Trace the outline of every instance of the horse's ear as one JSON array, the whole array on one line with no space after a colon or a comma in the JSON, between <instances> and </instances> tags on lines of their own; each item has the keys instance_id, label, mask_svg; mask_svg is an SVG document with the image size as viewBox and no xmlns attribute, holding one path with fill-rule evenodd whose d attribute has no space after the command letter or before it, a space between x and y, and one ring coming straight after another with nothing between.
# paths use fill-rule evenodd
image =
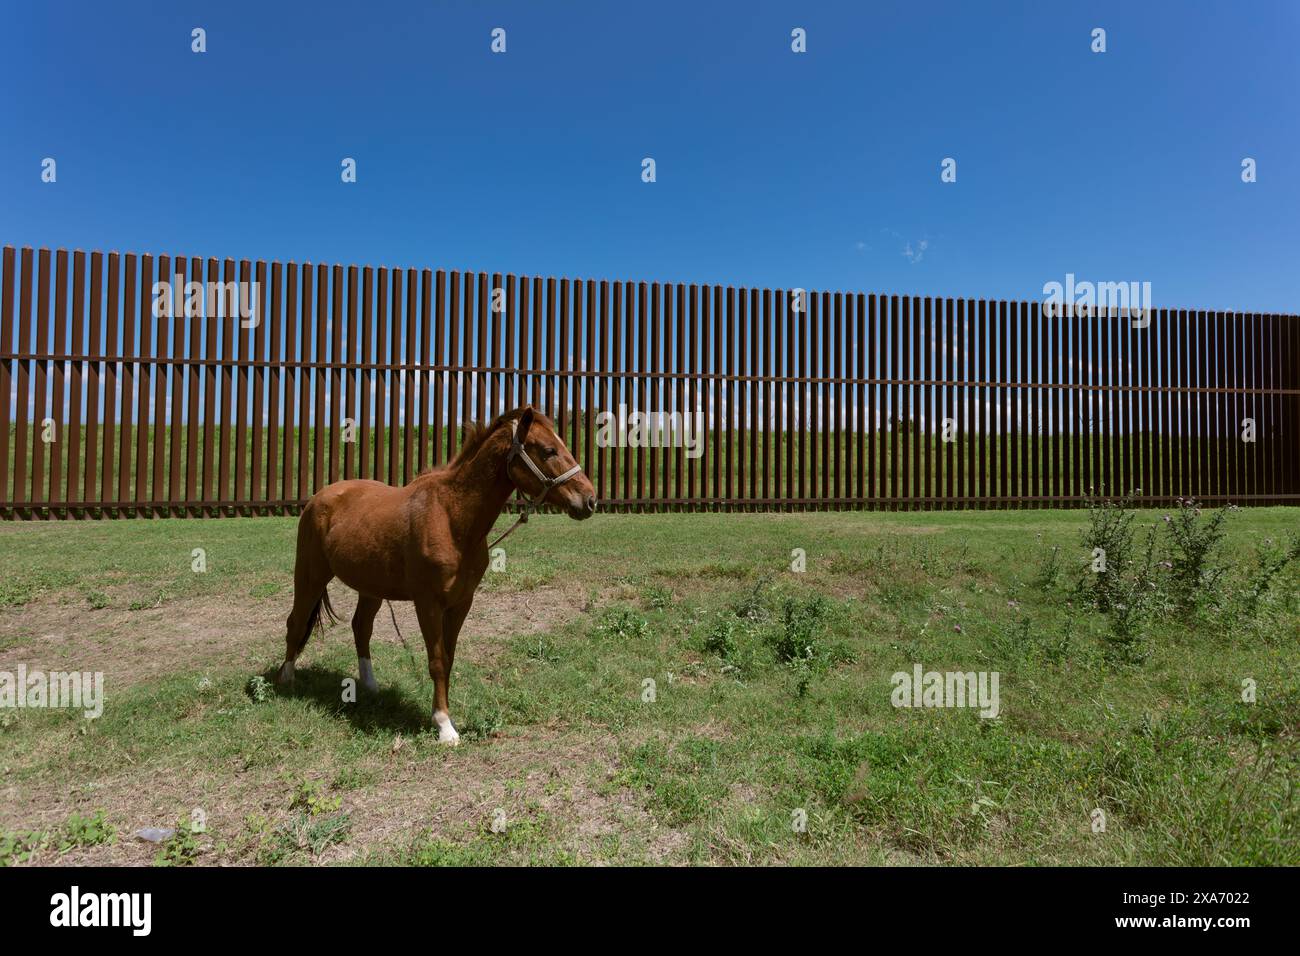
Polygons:
<instances>
[{"instance_id":1,"label":"horse's ear","mask_svg":"<svg viewBox=\"0 0 1300 956\"><path fill-rule=\"evenodd\" d=\"M522 444L525 440L534 420L534 410L531 405L524 408L518 422L515 433L515 441Z\"/></svg>"}]
</instances>

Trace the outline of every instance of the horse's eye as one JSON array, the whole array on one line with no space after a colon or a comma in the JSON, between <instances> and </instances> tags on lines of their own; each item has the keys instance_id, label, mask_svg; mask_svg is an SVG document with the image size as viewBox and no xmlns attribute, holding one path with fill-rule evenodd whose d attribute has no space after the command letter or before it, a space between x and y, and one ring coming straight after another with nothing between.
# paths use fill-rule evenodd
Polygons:
<instances>
[{"instance_id":1,"label":"horse's eye","mask_svg":"<svg viewBox=\"0 0 1300 956\"><path fill-rule=\"evenodd\" d=\"M543 449L544 457L548 458L556 456L558 452L555 447L547 447Z\"/></svg>"}]
</instances>

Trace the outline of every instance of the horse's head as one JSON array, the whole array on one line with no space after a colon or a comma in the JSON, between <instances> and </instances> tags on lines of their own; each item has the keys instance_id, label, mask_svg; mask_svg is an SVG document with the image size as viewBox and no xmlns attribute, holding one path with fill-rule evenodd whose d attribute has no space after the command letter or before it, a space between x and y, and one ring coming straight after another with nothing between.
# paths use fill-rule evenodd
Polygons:
<instances>
[{"instance_id":1,"label":"horse's head","mask_svg":"<svg viewBox=\"0 0 1300 956\"><path fill-rule=\"evenodd\" d=\"M511 455L507 463L507 474L519 490L538 505L547 503L561 507L574 519L584 520L596 512L597 502L594 487L547 419L535 412L530 405L522 410L514 429L514 447L523 452Z\"/></svg>"}]
</instances>

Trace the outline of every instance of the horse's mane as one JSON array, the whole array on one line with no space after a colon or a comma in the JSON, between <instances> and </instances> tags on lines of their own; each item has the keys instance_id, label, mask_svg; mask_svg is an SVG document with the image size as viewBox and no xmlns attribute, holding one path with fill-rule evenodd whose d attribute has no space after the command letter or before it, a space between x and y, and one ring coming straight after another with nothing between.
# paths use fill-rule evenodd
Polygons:
<instances>
[{"instance_id":1,"label":"horse's mane","mask_svg":"<svg viewBox=\"0 0 1300 956\"><path fill-rule=\"evenodd\" d=\"M523 412L525 407L517 407L499 415L489 423L483 424L468 420L462 423L462 445L451 460L438 468L455 466L471 458L498 429L516 421ZM554 431L555 427L552 421L545 415L534 409L534 419ZM425 471L435 470L431 468Z\"/></svg>"}]
</instances>

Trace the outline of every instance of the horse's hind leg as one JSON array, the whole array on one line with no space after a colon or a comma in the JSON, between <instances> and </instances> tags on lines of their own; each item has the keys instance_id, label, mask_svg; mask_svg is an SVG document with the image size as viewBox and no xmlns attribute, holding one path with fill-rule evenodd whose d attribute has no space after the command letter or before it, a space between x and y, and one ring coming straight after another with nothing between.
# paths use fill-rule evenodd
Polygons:
<instances>
[{"instance_id":1,"label":"horse's hind leg","mask_svg":"<svg viewBox=\"0 0 1300 956\"><path fill-rule=\"evenodd\" d=\"M358 658L360 683L367 691L378 692L379 688L373 672L369 648L374 619L382 604L381 599L359 594L355 611L351 621Z\"/></svg>"},{"instance_id":2,"label":"horse's hind leg","mask_svg":"<svg viewBox=\"0 0 1300 956\"><path fill-rule=\"evenodd\" d=\"M292 686L294 679L294 662L303 649L323 610L332 616L328 601L327 586L333 575L323 551L318 548L312 548L300 532L294 577L294 604L286 623L286 651L285 660L277 677L277 683L283 686Z\"/></svg>"},{"instance_id":3,"label":"horse's hind leg","mask_svg":"<svg viewBox=\"0 0 1300 956\"><path fill-rule=\"evenodd\" d=\"M293 608L287 620L286 633L286 655L277 677L278 685L292 687L295 676L295 660L302 651L319 619L323 605L328 602L327 585L330 578L326 576L323 580L313 581L306 587L296 585Z\"/></svg>"}]
</instances>

